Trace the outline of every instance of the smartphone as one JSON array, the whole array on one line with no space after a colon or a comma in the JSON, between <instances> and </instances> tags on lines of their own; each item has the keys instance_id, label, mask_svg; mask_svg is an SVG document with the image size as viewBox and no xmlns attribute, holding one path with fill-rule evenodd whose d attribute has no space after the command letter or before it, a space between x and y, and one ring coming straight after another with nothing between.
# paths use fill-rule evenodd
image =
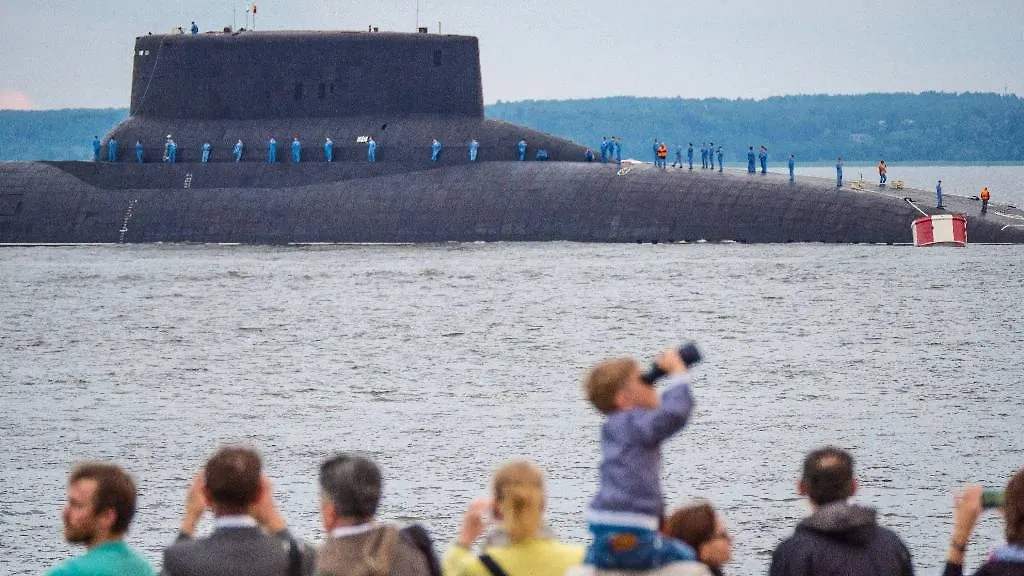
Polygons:
<instances>
[{"instance_id":1,"label":"smartphone","mask_svg":"<svg viewBox=\"0 0 1024 576\"><path fill-rule=\"evenodd\" d=\"M1004 503L1004 494L1002 490L985 489L982 493L982 507L986 509L995 508L1001 508Z\"/></svg>"}]
</instances>

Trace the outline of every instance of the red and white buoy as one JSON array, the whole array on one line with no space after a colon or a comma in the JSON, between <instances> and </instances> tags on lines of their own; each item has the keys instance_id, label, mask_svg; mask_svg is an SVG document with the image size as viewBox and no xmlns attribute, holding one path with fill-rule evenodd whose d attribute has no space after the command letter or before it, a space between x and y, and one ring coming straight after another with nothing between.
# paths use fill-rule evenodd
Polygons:
<instances>
[{"instance_id":1,"label":"red and white buoy","mask_svg":"<svg viewBox=\"0 0 1024 576\"><path fill-rule=\"evenodd\" d=\"M966 217L962 214L940 214L938 215L928 215L915 219L912 226L914 246L920 246L946 245L951 246L966 246L967 242L966 223Z\"/></svg>"}]
</instances>

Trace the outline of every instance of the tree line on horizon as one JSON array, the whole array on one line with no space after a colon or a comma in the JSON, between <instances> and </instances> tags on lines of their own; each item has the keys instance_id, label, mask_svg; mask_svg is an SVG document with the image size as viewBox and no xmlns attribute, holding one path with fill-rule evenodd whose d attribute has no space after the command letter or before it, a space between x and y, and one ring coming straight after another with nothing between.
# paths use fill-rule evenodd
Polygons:
<instances>
[{"instance_id":1,"label":"tree line on horizon","mask_svg":"<svg viewBox=\"0 0 1024 576\"><path fill-rule=\"evenodd\" d=\"M499 102L486 108L488 117L528 126L587 144L597 152L602 136L617 136L623 140L623 155L649 161L654 138L667 142L674 158L675 146L693 143L698 155L701 142L712 142L723 147L726 162L745 162L747 147L767 146L771 162L784 162L790 153L803 162L831 162L840 156L849 161L999 162L1024 160L1024 98L992 93L879 93L847 96L819 95L784 96L753 100L614 97L586 100Z\"/></svg>"},{"instance_id":2,"label":"tree line on horizon","mask_svg":"<svg viewBox=\"0 0 1024 576\"><path fill-rule=\"evenodd\" d=\"M845 161L1005 162L1024 161L1024 100L1012 94L924 92L919 94L809 95L772 97L763 100L615 97L581 100L534 100L496 103L485 107L486 116L565 137L598 150L602 136L618 136L622 142L623 156L649 160L654 138L667 143L674 154L676 145L684 147L691 141L698 150L703 141L723 146L726 162L744 162L747 146L767 146L771 162L783 162L791 152L801 162L829 162L842 155ZM72 109L41 111L0 111L0 160L86 160L92 157L91 142L94 135L102 136L129 115L127 109Z\"/></svg>"}]
</instances>

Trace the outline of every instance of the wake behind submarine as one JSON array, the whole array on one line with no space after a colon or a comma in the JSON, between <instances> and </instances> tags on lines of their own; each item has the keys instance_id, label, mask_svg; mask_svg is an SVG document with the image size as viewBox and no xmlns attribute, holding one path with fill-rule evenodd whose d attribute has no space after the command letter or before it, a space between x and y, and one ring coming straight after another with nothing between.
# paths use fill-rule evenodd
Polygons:
<instances>
[{"instance_id":1,"label":"wake behind submarine","mask_svg":"<svg viewBox=\"0 0 1024 576\"><path fill-rule=\"evenodd\" d=\"M584 162L585 146L536 130L484 118L478 39L469 36L366 32L248 32L192 35L149 35L136 38L130 116L104 137L100 157L106 160L111 137L120 144L115 162L0 162L0 244L183 242L276 244L299 243L401 243L469 241L677 242L681 241L911 243L911 223L922 211L939 214L925 191L837 187L831 180L803 177L792 183L783 175L660 169L644 164ZM967 212L970 242L1024 243L1024 211L993 203L985 217L976 216L978 202L946 194L946 212ZM165 140L170 134L177 144L176 163L163 162ZM301 162L292 162L289 148L294 137L302 141ZM278 162L268 163L269 138L278 140ZM367 160L367 138L377 142L375 163ZM332 162L325 161L324 139L334 140ZM478 161L469 161L469 142L479 141ZM528 142L527 161L519 161L518 141ZM443 144L436 161L431 161L433 139ZM136 162L135 142L143 143L143 163ZM201 161L203 143L211 144L208 164ZM537 149L547 150L548 161L533 161ZM239 139L245 146L239 162L233 152Z\"/></svg>"}]
</instances>

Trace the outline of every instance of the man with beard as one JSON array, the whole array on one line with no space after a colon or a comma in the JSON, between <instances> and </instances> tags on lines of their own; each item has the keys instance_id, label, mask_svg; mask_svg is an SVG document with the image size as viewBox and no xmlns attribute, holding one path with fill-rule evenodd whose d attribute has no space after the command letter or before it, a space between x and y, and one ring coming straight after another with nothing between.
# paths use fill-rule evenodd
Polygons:
<instances>
[{"instance_id":1,"label":"man with beard","mask_svg":"<svg viewBox=\"0 0 1024 576\"><path fill-rule=\"evenodd\" d=\"M56 566L49 572L49 576L154 576L154 570L146 560L123 541L136 509L136 487L131 477L120 467L109 463L91 462L78 465L72 472L68 480L67 501L63 511L64 536L69 543L84 544L88 550L86 554L68 560Z\"/></svg>"}]
</instances>

